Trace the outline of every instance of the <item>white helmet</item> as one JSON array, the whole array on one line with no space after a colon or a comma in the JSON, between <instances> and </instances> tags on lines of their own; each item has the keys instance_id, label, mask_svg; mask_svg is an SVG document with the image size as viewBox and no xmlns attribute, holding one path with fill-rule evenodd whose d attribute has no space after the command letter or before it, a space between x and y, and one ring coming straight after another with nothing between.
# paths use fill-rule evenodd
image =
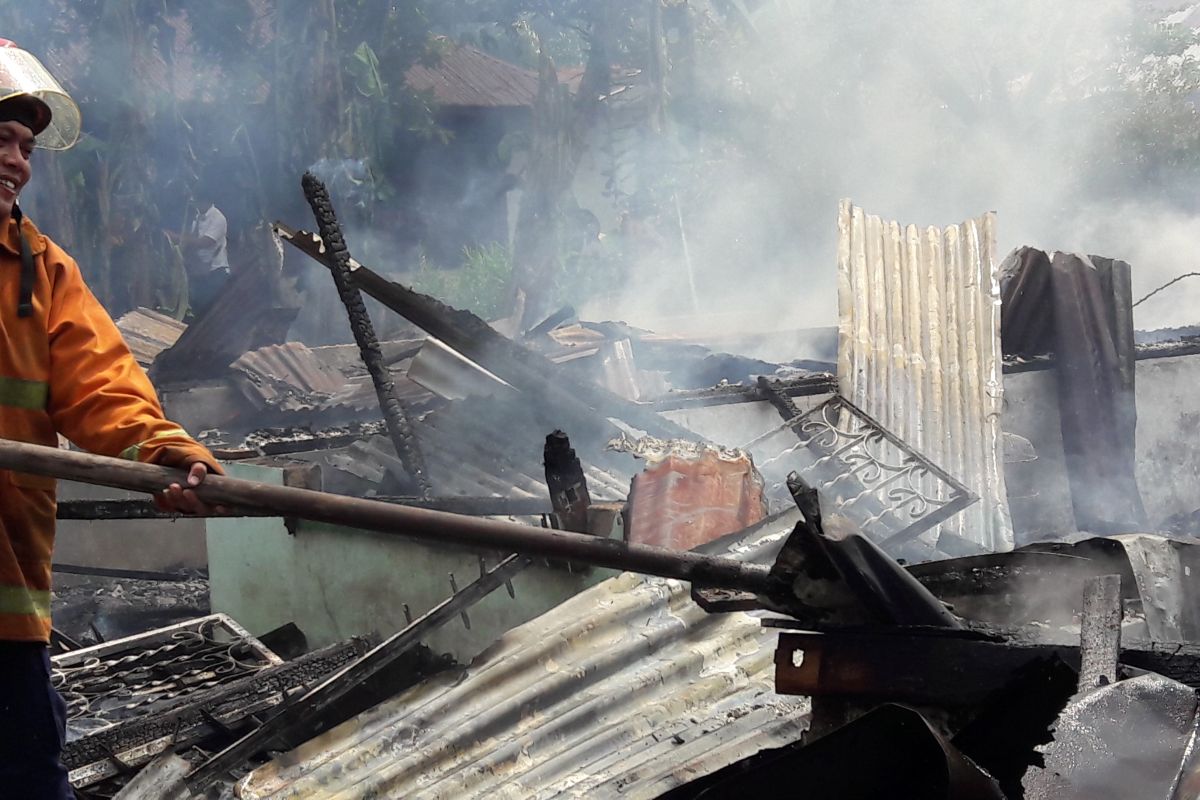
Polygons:
<instances>
[{"instance_id":1,"label":"white helmet","mask_svg":"<svg viewBox=\"0 0 1200 800\"><path fill-rule=\"evenodd\" d=\"M7 119L16 119L28 125L35 134L37 147L53 150L64 150L73 146L79 138L81 127L81 115L78 107L69 95L38 59L9 40L0 39L0 108L8 112Z\"/></svg>"}]
</instances>

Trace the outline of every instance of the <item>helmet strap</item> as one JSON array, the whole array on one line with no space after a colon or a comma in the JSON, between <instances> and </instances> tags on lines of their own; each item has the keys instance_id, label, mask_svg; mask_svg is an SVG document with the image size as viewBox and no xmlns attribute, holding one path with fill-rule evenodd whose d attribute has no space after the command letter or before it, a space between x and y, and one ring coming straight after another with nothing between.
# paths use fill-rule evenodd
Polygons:
<instances>
[{"instance_id":1,"label":"helmet strap","mask_svg":"<svg viewBox=\"0 0 1200 800\"><path fill-rule=\"evenodd\" d=\"M19 206L14 204L12 212L12 216L17 225L21 265L19 295L17 310L18 317L28 317L32 315L33 309L32 302L33 288L36 274L32 253L28 239L23 228L23 214Z\"/></svg>"}]
</instances>

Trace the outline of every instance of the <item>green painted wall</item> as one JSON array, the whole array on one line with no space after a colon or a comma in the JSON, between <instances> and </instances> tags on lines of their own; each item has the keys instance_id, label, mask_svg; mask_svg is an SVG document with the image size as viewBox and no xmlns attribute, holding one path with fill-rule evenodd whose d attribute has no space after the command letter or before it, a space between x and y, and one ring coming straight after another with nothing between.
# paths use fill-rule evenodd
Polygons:
<instances>
[{"instance_id":1,"label":"green painted wall","mask_svg":"<svg viewBox=\"0 0 1200 800\"><path fill-rule=\"evenodd\" d=\"M293 565L294 543L281 518L210 518L207 527L207 542L210 583L210 599L213 611L227 613L254 634L259 635L293 620ZM279 485L283 484L283 471L279 469L234 463L225 464L226 472L232 477Z\"/></svg>"},{"instance_id":2,"label":"green painted wall","mask_svg":"<svg viewBox=\"0 0 1200 800\"><path fill-rule=\"evenodd\" d=\"M256 635L293 620L306 634L312 647L318 647L358 634L376 632L385 637L405 626L404 604L415 618L451 595L450 572L460 589L479 576L478 553L461 548L329 525L302 522L292 537L280 519L253 518L210 521L208 538L212 609L229 614ZM449 653L462 663L470 660L507 630L546 611L580 591L616 573L608 569L569 573L566 569L535 564L513 580L515 599L503 587L468 610L470 630L457 618L436 631L425 643L436 652ZM234 464L230 475L277 484L283 482L281 470ZM500 554L488 554L488 565L496 565Z\"/></svg>"}]
</instances>

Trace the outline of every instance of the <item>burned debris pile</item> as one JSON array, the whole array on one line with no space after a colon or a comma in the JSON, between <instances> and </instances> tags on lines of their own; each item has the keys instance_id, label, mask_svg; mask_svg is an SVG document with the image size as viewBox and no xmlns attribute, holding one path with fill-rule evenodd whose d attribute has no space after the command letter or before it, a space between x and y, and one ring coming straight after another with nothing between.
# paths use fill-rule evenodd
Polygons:
<instances>
[{"instance_id":1,"label":"burned debris pile","mask_svg":"<svg viewBox=\"0 0 1200 800\"><path fill-rule=\"evenodd\" d=\"M234 284L185 332L140 311L123 322L152 363L168 409L232 466L228 486L285 500L296 488L410 508L409 524L388 530L353 515L287 512L245 504L206 524L212 614L88 648L66 636L54 666L73 713L67 760L77 787L97 798L157 785L163 797L463 797L522 796L721 798L754 790L764 796L863 797L1015 798L1176 797L1195 780L1200 678L1200 550L1191 535L1200 501L1187 479L1191 454L1173 477L1154 465L1153 447L1177 446L1187 414L1144 401L1143 380L1165 398L1200 364L1184 351L1134 344L1127 263L1023 248L995 269L992 214L943 228L904 227L841 204L839 328L812 333L819 345L784 364L743 357L614 322L586 322L566 307L525 332L446 305L352 259L322 186L309 175L305 183L321 235L275 225L288 254L312 259L334 274L355 344L312 347L287 339L288 273L279 265L265 315L249 323L251 298ZM118 520L153 516L129 501L64 501L60 517ZM379 342L371 319L379 307L406 320L400 338Z\"/></svg>"}]
</instances>

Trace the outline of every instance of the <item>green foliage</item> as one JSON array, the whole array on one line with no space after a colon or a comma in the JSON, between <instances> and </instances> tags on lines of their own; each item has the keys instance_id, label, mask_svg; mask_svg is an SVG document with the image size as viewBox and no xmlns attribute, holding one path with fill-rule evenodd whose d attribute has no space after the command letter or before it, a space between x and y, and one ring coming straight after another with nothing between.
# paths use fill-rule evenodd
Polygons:
<instances>
[{"instance_id":1,"label":"green foliage","mask_svg":"<svg viewBox=\"0 0 1200 800\"><path fill-rule=\"evenodd\" d=\"M348 71L353 76L356 88L362 96L371 98L386 99L387 95L386 86L380 74L380 67L378 58L368 43L364 41L358 45L348 59Z\"/></svg>"},{"instance_id":2,"label":"green foliage","mask_svg":"<svg viewBox=\"0 0 1200 800\"><path fill-rule=\"evenodd\" d=\"M533 69L544 54L560 67L584 65L596 38L603 38L608 62L640 75L658 107L654 114L628 114L631 91L606 104L595 161L608 176L607 203L677 246L679 217L694 209L721 208L732 176L783 187L762 212L778 214L765 227L814 238L827 228L830 199L819 190L836 184L853 161L845 144L880 131L837 132L862 120L921 118L932 132L927 150L944 164L969 163L979 151L978 131L1000 130L1035 153L1076 135L1108 138L1070 178L1077 193L1140 199L1155 194L1191 204L1200 170L1200 65L1196 32L1138 17L1118 34L1071 17L1079 4L1019 4L1051 25L1032 24L1019 12L999 26L989 4L915 3L903 38L873 0L798 0L767 3L621 0L303 0L0 0L0 31L51 62L83 108L86 137L71 153L38 156L37 177L27 196L38 217L82 262L97 292L115 313L133 304L179 307L179 259L161 233L184 225L206 165L220 164L231 229L300 209L295 179L320 157L366 159L377 200L393 197L417 142L448 139L431 96L406 90L402 76L413 63L436 64L450 37ZM578 304L620 281L631 254L573 224L569 169L560 183L547 179L546 204L531 238L544 241L553 273L544 283L558 301ZM514 260L504 245L469 248L456 270L422 269L416 277L430 292L490 317L503 313ZM516 152L536 153L531 131L515 126L501 142L497 158L508 164ZM1063 60L1063 32L1077 31L1082 58ZM563 149L589 134L558 120ZM651 35L651 8L658 8L671 35ZM912 185L937 176L913 164ZM739 258L767 256L739 244ZM787 40L792 31L813 31L801 42Z\"/></svg>"},{"instance_id":3,"label":"green foliage","mask_svg":"<svg viewBox=\"0 0 1200 800\"><path fill-rule=\"evenodd\" d=\"M417 271L407 278L412 288L435 297L454 307L469 310L485 319L498 319L508 312L508 288L513 266L511 253L504 244L494 243L488 245L464 248L462 262L457 268L445 269L433 267L423 255ZM612 290L623 277L623 261L617 248L603 239L584 248L572 247L559 250L559 265L550 294L555 305L571 304L577 307L598 294Z\"/></svg>"},{"instance_id":4,"label":"green foliage","mask_svg":"<svg viewBox=\"0 0 1200 800\"><path fill-rule=\"evenodd\" d=\"M114 314L138 304L176 311L181 289L180 261L162 231L182 229L201 199L198 194L205 175L230 223L231 245L238 231L297 205L297 177L319 158L368 158L377 192L387 195L406 141L440 135L431 101L404 89L404 71L417 60L437 62L428 49L429 33L424 0L229 0L216 4L194 0L44 0L26 4L0 1L0 30L50 63L83 110L85 138L72 152L41 157L27 197L39 220L82 263L97 294Z\"/></svg>"},{"instance_id":5,"label":"green foliage","mask_svg":"<svg viewBox=\"0 0 1200 800\"><path fill-rule=\"evenodd\" d=\"M484 246L464 248L462 265L455 269L439 269L430 265L423 256L418 270L411 278L412 288L435 297L454 307L469 310L485 319L497 319L507 312L507 288L512 269L512 259L507 247L498 243Z\"/></svg>"},{"instance_id":6,"label":"green foliage","mask_svg":"<svg viewBox=\"0 0 1200 800\"><path fill-rule=\"evenodd\" d=\"M626 276L626 263L624 255L612 241L612 236L591 243L580 251L568 254L563 260L555 282L554 293L555 305L569 304L577 308L598 295L619 290Z\"/></svg>"}]
</instances>

